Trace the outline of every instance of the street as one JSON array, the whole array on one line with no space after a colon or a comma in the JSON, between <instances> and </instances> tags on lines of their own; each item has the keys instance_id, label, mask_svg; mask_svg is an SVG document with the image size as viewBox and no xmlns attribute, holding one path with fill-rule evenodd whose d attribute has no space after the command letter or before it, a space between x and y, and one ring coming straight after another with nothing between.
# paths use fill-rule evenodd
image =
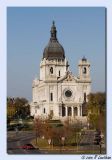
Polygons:
<instances>
[{"instance_id":1,"label":"street","mask_svg":"<svg viewBox=\"0 0 112 160\"><path fill-rule=\"evenodd\" d=\"M35 139L35 133L32 131L18 131L18 133L17 133L14 131L9 131L8 134L7 139L8 137L7 142L7 153L10 154L40 154L40 150L39 152L36 148L35 150L31 149L32 150L28 149L25 149L23 146L30 143L30 142L34 137Z\"/></svg>"},{"instance_id":2,"label":"street","mask_svg":"<svg viewBox=\"0 0 112 160\"><path fill-rule=\"evenodd\" d=\"M25 146L27 144L31 144L31 140L34 139L35 139L35 132L33 131L17 131L19 132L12 131L8 131L7 142L7 153L10 154L82 154L97 154L95 153L99 154L99 145L94 145L94 131L90 130L88 130L82 135L81 136L81 141L78 143L76 144L78 145L70 148L66 146L59 147L57 148L53 147L49 148L42 148L38 150L39 149L24 149L26 148L22 146ZM105 149L103 148L102 147L102 151L103 155L105 153Z\"/></svg>"}]
</instances>

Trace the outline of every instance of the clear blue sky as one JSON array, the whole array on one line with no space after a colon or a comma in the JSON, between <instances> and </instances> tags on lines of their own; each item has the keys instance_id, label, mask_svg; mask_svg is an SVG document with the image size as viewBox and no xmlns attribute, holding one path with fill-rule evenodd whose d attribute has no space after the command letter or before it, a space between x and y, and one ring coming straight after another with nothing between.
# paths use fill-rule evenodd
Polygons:
<instances>
[{"instance_id":1,"label":"clear blue sky","mask_svg":"<svg viewBox=\"0 0 112 160\"><path fill-rule=\"evenodd\" d=\"M50 28L54 19L57 29L57 36L59 41L64 48L66 57L69 61L71 71L76 75L78 75L78 62L84 55L90 61L91 65L92 88L92 92L105 91L105 8L97 7L93 8L75 7L68 8L62 7L55 8L37 7L21 7L23 8L15 7L9 7L7 10L7 71L7 92L8 96L18 97L24 97L31 101L32 97L32 82L35 77L39 77L39 66L43 53L44 48L47 44L49 40L50 36Z\"/></svg>"}]
</instances>

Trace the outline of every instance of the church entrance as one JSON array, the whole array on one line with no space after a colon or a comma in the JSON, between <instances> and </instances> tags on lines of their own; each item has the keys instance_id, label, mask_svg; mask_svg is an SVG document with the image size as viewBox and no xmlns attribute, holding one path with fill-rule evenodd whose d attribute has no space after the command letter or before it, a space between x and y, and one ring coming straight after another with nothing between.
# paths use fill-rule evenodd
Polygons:
<instances>
[{"instance_id":1,"label":"church entrance","mask_svg":"<svg viewBox=\"0 0 112 160\"><path fill-rule=\"evenodd\" d=\"M66 114L66 111L64 106L62 106L62 116L63 118Z\"/></svg>"},{"instance_id":2,"label":"church entrance","mask_svg":"<svg viewBox=\"0 0 112 160\"><path fill-rule=\"evenodd\" d=\"M78 110L77 112L77 107L75 107L74 110L74 116L77 116L78 112L77 114Z\"/></svg>"},{"instance_id":3,"label":"church entrance","mask_svg":"<svg viewBox=\"0 0 112 160\"><path fill-rule=\"evenodd\" d=\"M72 114L72 112L71 107L68 107L68 116L71 116Z\"/></svg>"}]
</instances>

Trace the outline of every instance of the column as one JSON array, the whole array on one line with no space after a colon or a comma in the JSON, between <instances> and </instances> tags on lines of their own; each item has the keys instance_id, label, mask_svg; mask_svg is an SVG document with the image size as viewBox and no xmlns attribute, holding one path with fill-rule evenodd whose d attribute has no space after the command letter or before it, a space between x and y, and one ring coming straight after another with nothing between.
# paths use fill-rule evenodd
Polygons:
<instances>
[{"instance_id":1,"label":"column","mask_svg":"<svg viewBox=\"0 0 112 160\"><path fill-rule=\"evenodd\" d=\"M66 116L68 116L68 107L64 107L66 108Z\"/></svg>"},{"instance_id":2,"label":"column","mask_svg":"<svg viewBox=\"0 0 112 160\"><path fill-rule=\"evenodd\" d=\"M72 117L74 117L74 107L72 105Z\"/></svg>"},{"instance_id":3,"label":"column","mask_svg":"<svg viewBox=\"0 0 112 160\"><path fill-rule=\"evenodd\" d=\"M78 111L78 115L76 116L80 116L80 106L77 106Z\"/></svg>"}]
</instances>

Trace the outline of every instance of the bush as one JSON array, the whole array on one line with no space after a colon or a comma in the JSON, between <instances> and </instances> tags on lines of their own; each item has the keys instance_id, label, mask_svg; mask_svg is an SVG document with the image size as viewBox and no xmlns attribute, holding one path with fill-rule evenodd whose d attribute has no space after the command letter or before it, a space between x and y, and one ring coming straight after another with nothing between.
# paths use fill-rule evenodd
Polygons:
<instances>
[{"instance_id":1,"label":"bush","mask_svg":"<svg viewBox=\"0 0 112 160\"><path fill-rule=\"evenodd\" d=\"M61 121L59 120L48 120L48 123L61 123Z\"/></svg>"},{"instance_id":2,"label":"bush","mask_svg":"<svg viewBox=\"0 0 112 160\"><path fill-rule=\"evenodd\" d=\"M54 138L53 141L53 145L56 146L60 146L60 142L59 138Z\"/></svg>"},{"instance_id":3,"label":"bush","mask_svg":"<svg viewBox=\"0 0 112 160\"><path fill-rule=\"evenodd\" d=\"M56 127L63 127L63 124L57 124Z\"/></svg>"}]
</instances>

